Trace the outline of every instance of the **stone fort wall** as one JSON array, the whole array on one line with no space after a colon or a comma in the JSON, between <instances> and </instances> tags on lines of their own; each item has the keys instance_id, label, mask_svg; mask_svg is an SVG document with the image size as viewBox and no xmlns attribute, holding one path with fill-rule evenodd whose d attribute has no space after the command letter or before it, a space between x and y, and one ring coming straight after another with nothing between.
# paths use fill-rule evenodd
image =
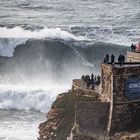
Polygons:
<instances>
[{"instance_id":1,"label":"stone fort wall","mask_svg":"<svg viewBox=\"0 0 140 140\"><path fill-rule=\"evenodd\" d=\"M139 116L140 104L140 96L135 97L131 97L131 98L125 95L125 81L130 78L140 78L140 66L136 65L132 66L115 66L106 64L102 64L101 66L102 72L102 94L104 94L110 100L112 108L112 113L110 121L110 127L108 130L112 133L117 131L121 131L129 129L129 126L134 122L136 117ZM112 100L111 98L112 95Z\"/></svg>"}]
</instances>

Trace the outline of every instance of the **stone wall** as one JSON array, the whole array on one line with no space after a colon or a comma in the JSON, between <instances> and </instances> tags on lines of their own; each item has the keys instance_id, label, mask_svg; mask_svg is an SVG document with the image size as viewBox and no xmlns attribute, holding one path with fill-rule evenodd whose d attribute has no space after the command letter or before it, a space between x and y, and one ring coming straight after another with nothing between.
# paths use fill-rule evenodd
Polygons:
<instances>
[{"instance_id":1,"label":"stone wall","mask_svg":"<svg viewBox=\"0 0 140 140\"><path fill-rule=\"evenodd\" d=\"M101 139L105 137L106 136L107 128L106 129L108 122L109 110L110 104L106 102L94 101L78 101L76 104L76 109L75 120L76 126L78 126L79 135L80 134L85 135L91 137Z\"/></svg>"},{"instance_id":2,"label":"stone wall","mask_svg":"<svg viewBox=\"0 0 140 140\"><path fill-rule=\"evenodd\" d=\"M138 78L139 77L140 79L140 66L128 66L130 67L126 66L127 67L122 66L124 67L114 67L113 70L113 88L114 102L122 102L132 100L132 98L131 99L125 96L125 80L129 78L134 78L134 77ZM140 100L140 97L136 97L137 101L139 98ZM135 97L133 98L134 100L135 98Z\"/></svg>"},{"instance_id":3,"label":"stone wall","mask_svg":"<svg viewBox=\"0 0 140 140\"><path fill-rule=\"evenodd\" d=\"M139 102L137 103L128 103L124 104L126 103L120 104L114 104L113 111L112 122L110 135L112 133L120 132L121 131L134 130L140 127L138 125L140 124L138 120L137 119L139 118L140 114L139 109L140 111L140 104Z\"/></svg>"},{"instance_id":4,"label":"stone wall","mask_svg":"<svg viewBox=\"0 0 140 140\"><path fill-rule=\"evenodd\" d=\"M128 51L127 54L127 61L130 62L140 62L140 52L132 52Z\"/></svg>"},{"instance_id":5,"label":"stone wall","mask_svg":"<svg viewBox=\"0 0 140 140\"><path fill-rule=\"evenodd\" d=\"M112 79L112 73L113 73L112 69L112 65L106 64L102 64L101 67L101 93L107 98L111 101L112 87L112 82L113 84Z\"/></svg>"},{"instance_id":6,"label":"stone wall","mask_svg":"<svg viewBox=\"0 0 140 140\"><path fill-rule=\"evenodd\" d=\"M140 66L138 65L125 66L113 65L103 64L101 65L102 73L102 94L104 94L104 96L110 100L110 114L109 118L110 121L108 127L108 131L111 133L120 131L125 130L127 130L129 125L134 123L134 118L135 120L136 116L139 116L140 104L140 97L136 97L130 98L126 96L125 95L125 80L129 78L135 78L133 77L140 78ZM135 127L136 126L132 127L135 128Z\"/></svg>"},{"instance_id":7,"label":"stone wall","mask_svg":"<svg viewBox=\"0 0 140 140\"><path fill-rule=\"evenodd\" d=\"M124 92L125 88L125 80L129 78L137 77L137 78L139 77L140 79L140 65L122 66L116 65L102 64L101 67L101 79L102 91L101 93L107 98L111 101L111 96L113 93L113 97L115 102L128 100L132 100L133 99L129 99L124 96L125 90ZM138 100L138 97L137 98Z\"/></svg>"}]
</instances>

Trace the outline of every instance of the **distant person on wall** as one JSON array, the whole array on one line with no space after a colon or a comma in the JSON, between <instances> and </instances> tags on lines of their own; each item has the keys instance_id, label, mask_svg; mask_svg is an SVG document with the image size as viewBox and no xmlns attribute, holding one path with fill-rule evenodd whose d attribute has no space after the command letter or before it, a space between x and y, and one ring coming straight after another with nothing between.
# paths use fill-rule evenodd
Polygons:
<instances>
[{"instance_id":1,"label":"distant person on wall","mask_svg":"<svg viewBox=\"0 0 140 140\"><path fill-rule=\"evenodd\" d=\"M135 43L133 46L133 49L135 52L137 47Z\"/></svg>"},{"instance_id":2,"label":"distant person on wall","mask_svg":"<svg viewBox=\"0 0 140 140\"><path fill-rule=\"evenodd\" d=\"M91 84L95 83L94 82L94 76L92 72L91 77Z\"/></svg>"},{"instance_id":3,"label":"distant person on wall","mask_svg":"<svg viewBox=\"0 0 140 140\"><path fill-rule=\"evenodd\" d=\"M107 64L109 61L109 55L107 53L106 58Z\"/></svg>"},{"instance_id":4,"label":"distant person on wall","mask_svg":"<svg viewBox=\"0 0 140 140\"><path fill-rule=\"evenodd\" d=\"M136 50L139 52L140 52L140 38L136 46Z\"/></svg>"},{"instance_id":5,"label":"distant person on wall","mask_svg":"<svg viewBox=\"0 0 140 140\"><path fill-rule=\"evenodd\" d=\"M121 58L123 64L125 61L125 57L126 56L122 55L122 60Z\"/></svg>"},{"instance_id":6,"label":"distant person on wall","mask_svg":"<svg viewBox=\"0 0 140 140\"><path fill-rule=\"evenodd\" d=\"M104 59L104 63L108 63L109 61L109 55L107 53Z\"/></svg>"},{"instance_id":7,"label":"distant person on wall","mask_svg":"<svg viewBox=\"0 0 140 140\"><path fill-rule=\"evenodd\" d=\"M131 51L134 51L134 44L132 42L131 47Z\"/></svg>"},{"instance_id":8,"label":"distant person on wall","mask_svg":"<svg viewBox=\"0 0 140 140\"><path fill-rule=\"evenodd\" d=\"M106 56L103 61L103 63L107 63L107 61Z\"/></svg>"},{"instance_id":9,"label":"distant person on wall","mask_svg":"<svg viewBox=\"0 0 140 140\"><path fill-rule=\"evenodd\" d=\"M137 47L135 43L134 45L133 42L131 46L131 51L135 52L133 51L135 51Z\"/></svg>"},{"instance_id":10,"label":"distant person on wall","mask_svg":"<svg viewBox=\"0 0 140 140\"><path fill-rule=\"evenodd\" d=\"M121 67L122 65L125 61L125 56L121 54L120 54L118 58L118 61L120 65Z\"/></svg>"},{"instance_id":11,"label":"distant person on wall","mask_svg":"<svg viewBox=\"0 0 140 140\"><path fill-rule=\"evenodd\" d=\"M111 58L111 63L112 65L115 61L115 57L112 53Z\"/></svg>"},{"instance_id":12,"label":"distant person on wall","mask_svg":"<svg viewBox=\"0 0 140 140\"><path fill-rule=\"evenodd\" d=\"M118 61L121 67L121 53L118 58Z\"/></svg>"}]
</instances>

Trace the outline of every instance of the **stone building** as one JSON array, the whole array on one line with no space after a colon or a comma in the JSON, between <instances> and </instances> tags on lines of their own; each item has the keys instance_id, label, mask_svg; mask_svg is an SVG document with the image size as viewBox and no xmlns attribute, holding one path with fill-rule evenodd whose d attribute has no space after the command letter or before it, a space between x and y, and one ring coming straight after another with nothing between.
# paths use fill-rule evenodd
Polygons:
<instances>
[{"instance_id":1,"label":"stone building","mask_svg":"<svg viewBox=\"0 0 140 140\"><path fill-rule=\"evenodd\" d=\"M127 52L127 60L129 61L121 65L117 62L113 64L105 63L101 64L101 85L99 86L101 90L93 90L84 86L83 80L77 79L73 80L72 86L72 90L76 92L77 99L75 106L75 115L74 126L71 132L72 132L69 138L71 140L81 140L86 138L88 140L92 140L95 138L100 140L104 139L110 135L112 135L117 132L137 129L140 125L139 121L140 115L140 53L132 52ZM130 61L131 58L131 63Z\"/></svg>"},{"instance_id":2,"label":"stone building","mask_svg":"<svg viewBox=\"0 0 140 140\"><path fill-rule=\"evenodd\" d=\"M85 101L81 100L76 102L75 117L75 123L76 129L78 126L78 132L75 133L77 137L77 133L81 135L92 137L92 138L103 139L107 136L115 133L132 129L136 129L139 124L137 119L139 119L140 115L140 63L124 63L126 64L121 66L117 63L113 64L115 65L107 64L101 64L101 91L97 92L90 90L86 89L82 86L82 82L79 78L79 80L73 80L73 90L79 90L81 91L83 96L85 96L89 97L94 95L95 96L96 94L96 101L94 97L93 99L95 100L90 99ZM80 93L79 91L78 94ZM76 139L71 139L74 140Z\"/></svg>"},{"instance_id":3,"label":"stone building","mask_svg":"<svg viewBox=\"0 0 140 140\"><path fill-rule=\"evenodd\" d=\"M108 123L107 128L108 133L110 134L114 132L127 130L131 128L132 129L132 124L134 125L135 122L137 117L139 116L140 104L140 65L124 65L122 66L116 65L102 64L101 67L101 71L102 81L101 86L102 84L102 89L101 94L104 94L106 98L110 101L110 108L109 119ZM134 129L135 127L135 126L133 127Z\"/></svg>"}]
</instances>

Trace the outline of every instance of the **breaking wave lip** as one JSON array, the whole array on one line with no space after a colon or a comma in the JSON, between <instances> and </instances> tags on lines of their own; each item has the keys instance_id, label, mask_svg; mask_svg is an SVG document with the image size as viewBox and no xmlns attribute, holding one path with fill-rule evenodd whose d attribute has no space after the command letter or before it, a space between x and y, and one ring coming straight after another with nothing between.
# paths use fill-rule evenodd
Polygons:
<instances>
[{"instance_id":1,"label":"breaking wave lip","mask_svg":"<svg viewBox=\"0 0 140 140\"><path fill-rule=\"evenodd\" d=\"M53 89L47 90L46 88L44 89L41 87L35 88L31 88L20 86L14 86L4 85L0 85L0 109L7 109L12 110L10 109L21 110L36 110L40 111L44 113L48 112L51 106L52 102L53 102L60 91ZM67 91L65 90L61 90L61 92L63 91Z\"/></svg>"},{"instance_id":2,"label":"breaking wave lip","mask_svg":"<svg viewBox=\"0 0 140 140\"><path fill-rule=\"evenodd\" d=\"M13 56L14 50L17 46L17 45L24 44L26 43L27 39L21 38L22 39L12 38L0 38L0 54L1 56L5 56L12 57Z\"/></svg>"},{"instance_id":3,"label":"breaking wave lip","mask_svg":"<svg viewBox=\"0 0 140 140\"><path fill-rule=\"evenodd\" d=\"M18 46L16 45L25 44L28 39L47 39L45 38L52 39L60 39L66 41L76 40L77 41L85 40L87 39L81 36L76 36L66 31L64 31L59 28L49 29L50 28L45 28L38 30L26 30L20 27L21 26L15 26L17 27L10 28L4 27L0 27L0 54L1 56L5 56L12 57L13 55L14 49Z\"/></svg>"},{"instance_id":4,"label":"breaking wave lip","mask_svg":"<svg viewBox=\"0 0 140 140\"><path fill-rule=\"evenodd\" d=\"M82 40L86 40L86 38L82 36L76 36L66 31L64 31L59 28L44 28L40 30L36 30L32 31L30 30L26 30L22 28L19 26L11 28L4 27L0 27L0 38L27 38L25 39L35 38L39 39L40 38L45 38L56 39L71 40L78 40L78 41Z\"/></svg>"}]
</instances>

